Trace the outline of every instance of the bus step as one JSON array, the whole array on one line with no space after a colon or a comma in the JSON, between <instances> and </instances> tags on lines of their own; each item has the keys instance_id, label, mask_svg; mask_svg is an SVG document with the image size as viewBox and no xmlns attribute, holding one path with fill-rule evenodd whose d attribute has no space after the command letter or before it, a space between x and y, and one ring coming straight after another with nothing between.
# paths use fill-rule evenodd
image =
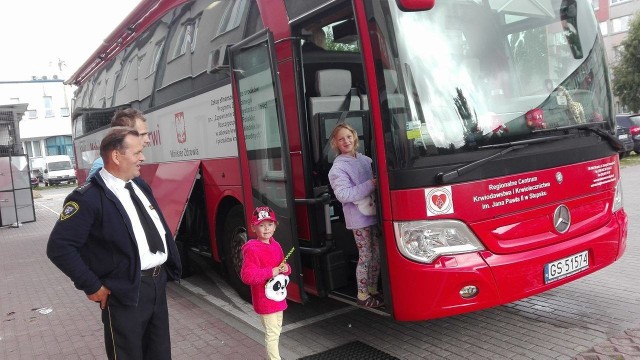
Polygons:
<instances>
[{"instance_id":1,"label":"bus step","mask_svg":"<svg viewBox=\"0 0 640 360\"><path fill-rule=\"evenodd\" d=\"M193 247L189 247L189 250L192 252L202 256L211 258L213 254L207 251L204 251L198 248Z\"/></svg>"},{"instance_id":2,"label":"bus step","mask_svg":"<svg viewBox=\"0 0 640 360\"><path fill-rule=\"evenodd\" d=\"M386 307L376 308L372 308L360 306L356 304L356 298L342 293L333 292L328 295L329 298L351 305L359 308L365 310L375 313L382 316L390 316L390 313L387 312Z\"/></svg>"}]
</instances>

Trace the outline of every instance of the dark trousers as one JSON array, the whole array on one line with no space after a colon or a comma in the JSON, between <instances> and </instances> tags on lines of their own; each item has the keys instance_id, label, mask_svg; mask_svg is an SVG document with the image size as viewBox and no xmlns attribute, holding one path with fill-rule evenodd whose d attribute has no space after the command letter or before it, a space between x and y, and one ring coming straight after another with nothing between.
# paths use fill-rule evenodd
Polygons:
<instances>
[{"instance_id":1,"label":"dark trousers","mask_svg":"<svg viewBox=\"0 0 640 360\"><path fill-rule=\"evenodd\" d=\"M114 297L110 297L107 308L102 311L102 319L104 326L105 347L108 358L114 360L171 360L171 350L166 292L167 273L163 269L158 276L142 276L138 306L123 305Z\"/></svg>"}]
</instances>

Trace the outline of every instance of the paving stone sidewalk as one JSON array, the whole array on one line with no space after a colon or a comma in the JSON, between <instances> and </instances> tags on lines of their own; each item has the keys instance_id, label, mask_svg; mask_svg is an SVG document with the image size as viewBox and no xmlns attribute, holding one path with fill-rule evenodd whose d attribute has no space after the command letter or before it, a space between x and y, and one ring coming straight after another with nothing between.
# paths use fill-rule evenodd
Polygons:
<instances>
[{"instance_id":1,"label":"paving stone sidewalk","mask_svg":"<svg viewBox=\"0 0 640 360\"><path fill-rule=\"evenodd\" d=\"M12 360L59 359L106 359L99 306L87 300L82 292L75 289L71 281L48 260L45 253L46 241L57 216L52 212L36 205L36 222L23 224L18 228L0 228L0 359ZM263 359L264 348L261 339L262 334L248 327L245 331L240 331L244 326L239 322L229 325L233 319L225 319L223 313L212 315L213 310L193 305L191 297L174 284L169 284L168 296L173 359L226 359Z\"/></svg>"}]
</instances>

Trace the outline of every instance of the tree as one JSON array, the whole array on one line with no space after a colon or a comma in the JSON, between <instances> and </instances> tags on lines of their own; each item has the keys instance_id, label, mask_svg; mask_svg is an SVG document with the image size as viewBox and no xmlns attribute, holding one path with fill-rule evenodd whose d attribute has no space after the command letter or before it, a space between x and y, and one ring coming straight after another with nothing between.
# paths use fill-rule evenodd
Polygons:
<instances>
[{"instance_id":1,"label":"tree","mask_svg":"<svg viewBox=\"0 0 640 360\"><path fill-rule=\"evenodd\" d=\"M631 111L636 112L640 111L640 16L636 15L631 22L628 33L627 38L621 42L620 50L620 57L618 63L612 67L613 73L613 94L620 98L621 102L628 107Z\"/></svg>"}]
</instances>

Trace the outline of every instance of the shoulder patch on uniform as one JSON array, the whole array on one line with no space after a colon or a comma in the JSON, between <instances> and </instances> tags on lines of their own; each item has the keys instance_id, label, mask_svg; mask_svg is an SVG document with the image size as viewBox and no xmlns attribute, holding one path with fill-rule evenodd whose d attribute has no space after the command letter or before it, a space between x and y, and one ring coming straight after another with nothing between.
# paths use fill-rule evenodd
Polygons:
<instances>
[{"instance_id":1,"label":"shoulder patch on uniform","mask_svg":"<svg viewBox=\"0 0 640 360\"><path fill-rule=\"evenodd\" d=\"M62 214L61 212L60 216L60 220L65 220L69 218L79 211L79 206L76 202L70 201L63 206Z\"/></svg>"},{"instance_id":2,"label":"shoulder patch on uniform","mask_svg":"<svg viewBox=\"0 0 640 360\"><path fill-rule=\"evenodd\" d=\"M93 182L91 181L87 181L82 185L76 188L75 191L80 192L78 193L84 194L87 190L93 186Z\"/></svg>"}]
</instances>

